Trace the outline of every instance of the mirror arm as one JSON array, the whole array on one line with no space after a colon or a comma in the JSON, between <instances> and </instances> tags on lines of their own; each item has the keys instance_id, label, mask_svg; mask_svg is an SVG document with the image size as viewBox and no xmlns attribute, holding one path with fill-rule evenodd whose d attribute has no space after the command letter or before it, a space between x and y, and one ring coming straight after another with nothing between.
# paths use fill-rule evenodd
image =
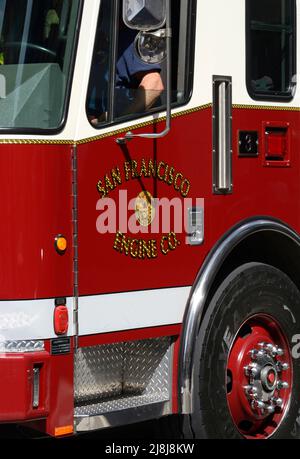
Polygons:
<instances>
[{"instance_id":1,"label":"mirror arm","mask_svg":"<svg viewBox=\"0 0 300 459\"><path fill-rule=\"evenodd\" d=\"M135 138L158 139L165 137L169 133L171 129L171 115L172 93L172 54L171 56L172 49L171 42L172 38L171 19L171 7L170 0L167 0L167 13L166 26L167 54L167 88L166 119L166 124L165 128L162 132L158 133L150 133L134 134L130 131L126 133L124 137L117 138L116 141L119 144L123 144Z\"/></svg>"}]
</instances>

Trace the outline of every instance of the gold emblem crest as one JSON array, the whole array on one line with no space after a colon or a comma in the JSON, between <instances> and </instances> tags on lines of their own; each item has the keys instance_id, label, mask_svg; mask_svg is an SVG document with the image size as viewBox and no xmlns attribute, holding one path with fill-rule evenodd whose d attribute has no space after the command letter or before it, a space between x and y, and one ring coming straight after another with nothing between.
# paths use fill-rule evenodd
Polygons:
<instances>
[{"instance_id":1,"label":"gold emblem crest","mask_svg":"<svg viewBox=\"0 0 300 459\"><path fill-rule=\"evenodd\" d=\"M152 223L155 217L155 213L154 200L151 194L147 191L142 191L138 196L135 203L135 211L136 217L141 226L147 227L148 226Z\"/></svg>"}]
</instances>

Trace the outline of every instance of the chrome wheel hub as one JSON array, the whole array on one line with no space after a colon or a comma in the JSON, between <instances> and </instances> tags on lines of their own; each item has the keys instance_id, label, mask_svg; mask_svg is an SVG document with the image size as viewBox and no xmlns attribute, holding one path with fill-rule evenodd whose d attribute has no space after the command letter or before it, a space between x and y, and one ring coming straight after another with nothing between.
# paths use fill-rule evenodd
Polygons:
<instances>
[{"instance_id":1,"label":"chrome wheel hub","mask_svg":"<svg viewBox=\"0 0 300 459\"><path fill-rule=\"evenodd\" d=\"M281 396L282 391L288 389L289 385L286 381L282 380L285 371L289 369L289 364L278 360L285 352L277 346L270 343L263 342L258 344L258 348L250 350L251 361L244 369L249 382L245 388L245 392L252 410L255 415L262 419L277 411L282 409L283 405L283 400Z\"/></svg>"}]
</instances>

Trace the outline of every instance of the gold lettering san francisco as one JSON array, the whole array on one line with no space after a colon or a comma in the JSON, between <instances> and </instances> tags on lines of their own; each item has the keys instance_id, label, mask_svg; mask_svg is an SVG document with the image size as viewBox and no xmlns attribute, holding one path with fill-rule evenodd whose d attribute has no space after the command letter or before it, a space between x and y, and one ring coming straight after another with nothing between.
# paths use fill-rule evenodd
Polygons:
<instances>
[{"instance_id":1,"label":"gold lettering san francisco","mask_svg":"<svg viewBox=\"0 0 300 459\"><path fill-rule=\"evenodd\" d=\"M174 167L163 161L158 162L151 159L142 159L141 161L133 160L124 162L122 167L117 166L109 171L97 184L97 188L102 198L106 198L113 191L131 180L135 180L143 178L153 178L163 182L170 186L184 198L187 197L190 191L191 187L190 181L185 177L183 173L179 171Z\"/></svg>"}]
</instances>

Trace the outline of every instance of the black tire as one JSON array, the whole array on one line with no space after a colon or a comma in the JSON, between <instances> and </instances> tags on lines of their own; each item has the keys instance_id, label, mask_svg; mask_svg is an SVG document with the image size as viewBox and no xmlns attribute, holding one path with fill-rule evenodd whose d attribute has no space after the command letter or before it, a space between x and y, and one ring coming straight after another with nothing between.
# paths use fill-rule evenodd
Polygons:
<instances>
[{"instance_id":1,"label":"black tire","mask_svg":"<svg viewBox=\"0 0 300 459\"><path fill-rule=\"evenodd\" d=\"M227 401L225 382L226 367L230 349L224 341L225 335L234 337L241 326L248 318L257 314L266 314L273 317L280 326L289 344L292 353L293 373L293 386L290 405L280 425L270 438L283 438L300 439L300 346L296 344L300 336L300 292L288 276L279 270L268 265L257 263L249 263L240 267L230 274L222 283L216 292L208 307L202 322L196 342L195 358L193 364L194 373L193 414L184 417L184 430L186 438L229 439L239 439L243 437L235 425L231 416Z\"/></svg>"}]
</instances>

